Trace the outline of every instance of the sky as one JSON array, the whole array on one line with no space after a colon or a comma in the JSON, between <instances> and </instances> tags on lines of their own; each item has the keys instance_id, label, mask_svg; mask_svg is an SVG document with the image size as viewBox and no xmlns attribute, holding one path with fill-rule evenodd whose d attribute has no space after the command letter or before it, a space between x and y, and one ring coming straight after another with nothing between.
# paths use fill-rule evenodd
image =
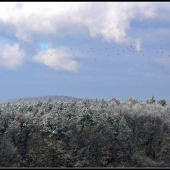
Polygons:
<instances>
[{"instance_id":1,"label":"sky","mask_svg":"<svg viewBox=\"0 0 170 170\"><path fill-rule=\"evenodd\" d=\"M0 101L18 98L29 97L36 97L50 95L59 95L82 98L96 99L102 99L109 100L114 97L124 102L129 96L134 99L146 101L154 95L156 100L164 99L170 100L170 2L0 2Z\"/></svg>"}]
</instances>

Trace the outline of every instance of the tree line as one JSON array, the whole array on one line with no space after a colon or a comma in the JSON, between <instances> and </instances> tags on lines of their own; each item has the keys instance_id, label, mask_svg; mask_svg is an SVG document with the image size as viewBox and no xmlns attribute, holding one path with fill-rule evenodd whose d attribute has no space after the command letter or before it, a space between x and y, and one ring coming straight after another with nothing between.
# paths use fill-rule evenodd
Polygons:
<instances>
[{"instance_id":1,"label":"tree line","mask_svg":"<svg viewBox=\"0 0 170 170\"><path fill-rule=\"evenodd\" d=\"M169 143L170 137L170 103L167 103L165 99L157 100L153 97L145 101L142 101L130 98L123 102L115 98L105 101L104 99L92 101L86 98L79 102L73 98L70 100L52 101L49 97L45 103L38 99L35 103L26 103L20 100L16 103L12 103L0 104L0 167L170 167L170 160Z\"/></svg>"}]
</instances>

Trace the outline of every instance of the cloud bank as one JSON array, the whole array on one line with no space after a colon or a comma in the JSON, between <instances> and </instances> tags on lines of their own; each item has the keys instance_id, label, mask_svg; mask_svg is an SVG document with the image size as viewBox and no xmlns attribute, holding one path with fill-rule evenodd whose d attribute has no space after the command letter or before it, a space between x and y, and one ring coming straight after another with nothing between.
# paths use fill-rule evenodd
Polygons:
<instances>
[{"instance_id":1,"label":"cloud bank","mask_svg":"<svg viewBox=\"0 0 170 170\"><path fill-rule=\"evenodd\" d=\"M126 40L126 32L130 27L130 23L133 19L137 18L140 20L144 20L149 18L153 18L157 16L156 11L156 6L154 3L142 2L125 2L121 3L117 2L99 2L101 3L93 2L38 2L34 3L28 2L14 2L8 3L2 2L4 3L0 3L0 21L6 24L12 24L16 29L15 35L17 38L27 42L31 42L33 38L33 34L52 34L56 36L58 32L64 28L78 27L79 28L83 27L87 28L89 32L92 37L96 37L100 34L103 38L103 40L109 41L114 40L118 43L122 42Z\"/></svg>"},{"instance_id":2,"label":"cloud bank","mask_svg":"<svg viewBox=\"0 0 170 170\"><path fill-rule=\"evenodd\" d=\"M12 39L16 39L21 42L23 41L35 47L35 42L38 43L42 41L49 41L50 37L57 41L57 38L77 35L81 29L88 30L89 35L95 38L101 35L102 40L110 42L114 41L117 43L129 42L132 37L127 36L128 30L131 30L131 21L145 21L148 19L158 19L165 18L166 22L170 19L168 17L169 6L163 3L141 2L9 2L0 2L0 37L6 39ZM69 57L70 54L66 53L64 48L60 48L55 51L52 56L49 54L51 49L36 54L33 59L35 61L44 64L49 67L58 70L77 71L77 63L72 61ZM23 59L24 53L19 50L19 47L10 46L9 49L13 50L18 54L10 58L11 52L6 50L6 53L1 55L3 65L10 68L15 68L20 65ZM136 48L139 52L140 41L138 35L135 35L134 39L136 39ZM159 15L158 11L161 11L161 15ZM7 58L11 60L7 62Z\"/></svg>"}]
</instances>

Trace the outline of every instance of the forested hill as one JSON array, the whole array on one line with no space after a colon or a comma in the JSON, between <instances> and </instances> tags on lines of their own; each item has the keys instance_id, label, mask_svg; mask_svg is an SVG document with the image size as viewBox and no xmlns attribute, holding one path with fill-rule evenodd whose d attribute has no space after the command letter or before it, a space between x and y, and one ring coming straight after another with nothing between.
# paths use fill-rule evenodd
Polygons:
<instances>
[{"instance_id":1,"label":"forested hill","mask_svg":"<svg viewBox=\"0 0 170 170\"><path fill-rule=\"evenodd\" d=\"M46 102L48 98L51 98L52 101L60 101L61 99L66 100L71 100L73 97L65 96L57 96L59 95L49 96L49 95L47 96L33 97L17 98L15 99L8 99L10 100L0 102L1 103L7 103L9 101L11 103L16 103L20 100L18 99L21 99L21 101L35 103L35 100L36 102L39 98L42 102ZM74 97L75 100L76 99L77 102L79 102L84 99L80 98L78 98ZM92 101L94 101L94 99L89 99Z\"/></svg>"},{"instance_id":2,"label":"forested hill","mask_svg":"<svg viewBox=\"0 0 170 170\"><path fill-rule=\"evenodd\" d=\"M11 99L4 101L0 101L0 103L5 103L9 102L12 103L16 103L20 100L29 103L27 102L35 103L35 100L36 102L39 98L42 102L46 102L48 98L51 98L52 101L61 101L61 99L66 100L71 100L73 98L78 102L82 101L84 98L79 98L67 96L60 96L56 95L52 96L48 95L48 96L32 97L19 98ZM90 101L94 101L96 99L89 99ZM167 100L165 101L169 103L170 101L170 100Z\"/></svg>"}]
</instances>

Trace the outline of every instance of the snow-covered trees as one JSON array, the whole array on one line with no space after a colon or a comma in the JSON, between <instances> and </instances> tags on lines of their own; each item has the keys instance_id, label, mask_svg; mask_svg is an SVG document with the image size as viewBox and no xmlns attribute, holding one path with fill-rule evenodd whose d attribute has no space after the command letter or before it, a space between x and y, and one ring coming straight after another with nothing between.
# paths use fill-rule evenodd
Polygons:
<instances>
[{"instance_id":1,"label":"snow-covered trees","mask_svg":"<svg viewBox=\"0 0 170 170\"><path fill-rule=\"evenodd\" d=\"M45 102L38 100L33 104L20 101L14 104L8 103L4 104L0 104L0 131L1 139L9 140L5 147L12 148L14 155L18 155L23 160L21 164L25 165L32 161L31 167L38 161L40 166L42 161L38 160L37 154L43 154L49 147L55 154L55 156L48 152L47 157L54 157L48 159L48 166L57 163L61 162L53 159L59 159L56 148L51 146L57 146L57 143L63 142L63 147L70 148L69 152L74 159L68 158L70 159L70 163L66 162L62 164L71 166L71 162L75 159L72 147L78 144L80 151L85 147L91 150L81 152L87 155L91 154L89 161L91 165L95 161L99 164L106 166L111 161L116 160L117 162L125 161L129 161L132 159L131 154L137 154L138 150L144 147L146 155L150 157L153 161L164 159L168 164L168 152L164 157L164 148L168 147L166 143L167 137L170 133L170 103L166 103L164 99L158 101L157 102L153 95L150 100L142 101L130 98L123 102L113 98L109 101L103 100L105 99L92 101L87 98L83 99L80 103L73 98L70 100L52 101L50 98ZM0 141L0 157L2 156L1 152L3 151L1 145L5 143ZM43 146L37 146L31 142L34 142L38 144ZM45 155L41 155L43 160L45 159ZM36 153L32 149L30 148L35 147ZM99 140L95 142L91 139ZM109 156L105 156L107 152ZM161 143L162 138L164 142ZM124 158L122 160L120 155ZM30 161L26 161L27 158ZM20 159L15 160L20 161Z\"/></svg>"}]
</instances>

